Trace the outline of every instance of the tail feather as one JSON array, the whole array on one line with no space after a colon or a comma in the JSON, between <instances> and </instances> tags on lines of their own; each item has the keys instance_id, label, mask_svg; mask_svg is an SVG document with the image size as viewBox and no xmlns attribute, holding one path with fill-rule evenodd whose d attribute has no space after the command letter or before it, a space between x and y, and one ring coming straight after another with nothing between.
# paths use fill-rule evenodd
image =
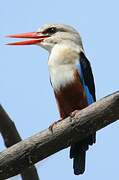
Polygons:
<instances>
[{"instance_id":1,"label":"tail feather","mask_svg":"<svg viewBox=\"0 0 119 180\"><path fill-rule=\"evenodd\" d=\"M96 135L94 134L92 135L87 138L72 145L70 149L70 158L73 158L73 164L74 174L76 175L83 174L85 170L85 166L86 152L88 149L90 144L91 146L94 142L95 144L96 139Z\"/></svg>"},{"instance_id":2,"label":"tail feather","mask_svg":"<svg viewBox=\"0 0 119 180\"><path fill-rule=\"evenodd\" d=\"M74 174L76 175L83 174L85 170L85 163L86 155L86 151L83 151L79 153L81 154L73 159L73 164Z\"/></svg>"}]
</instances>

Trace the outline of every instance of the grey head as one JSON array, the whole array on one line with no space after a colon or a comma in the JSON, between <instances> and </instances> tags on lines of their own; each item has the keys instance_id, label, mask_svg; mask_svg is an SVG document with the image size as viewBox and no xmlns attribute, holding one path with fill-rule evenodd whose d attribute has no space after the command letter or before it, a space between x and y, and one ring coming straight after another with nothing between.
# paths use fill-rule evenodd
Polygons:
<instances>
[{"instance_id":1,"label":"grey head","mask_svg":"<svg viewBox=\"0 0 119 180\"><path fill-rule=\"evenodd\" d=\"M68 43L72 42L79 46L83 49L82 42L81 38L78 32L72 27L68 25L60 24L45 24L45 25L38 29L37 32L42 33L42 35L45 35L50 36L46 38L41 42L36 45L38 45L42 47L50 52L51 52L52 48L57 44L63 43L67 42Z\"/></svg>"}]
</instances>

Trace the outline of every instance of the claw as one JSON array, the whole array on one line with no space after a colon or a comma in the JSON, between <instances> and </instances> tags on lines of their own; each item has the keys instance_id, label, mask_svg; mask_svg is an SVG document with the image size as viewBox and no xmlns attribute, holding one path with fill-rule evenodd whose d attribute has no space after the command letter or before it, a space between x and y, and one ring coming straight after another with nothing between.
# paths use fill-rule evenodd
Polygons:
<instances>
[{"instance_id":1,"label":"claw","mask_svg":"<svg viewBox=\"0 0 119 180\"><path fill-rule=\"evenodd\" d=\"M52 123L49 127L49 129L53 134L53 127L58 123L56 122Z\"/></svg>"},{"instance_id":2,"label":"claw","mask_svg":"<svg viewBox=\"0 0 119 180\"><path fill-rule=\"evenodd\" d=\"M79 111L80 110L76 110L70 113L70 117L75 117L75 116Z\"/></svg>"},{"instance_id":3,"label":"claw","mask_svg":"<svg viewBox=\"0 0 119 180\"><path fill-rule=\"evenodd\" d=\"M49 130L53 133L53 129L55 125L56 126L58 122L62 121L62 119L61 119L57 121L56 121L49 126Z\"/></svg>"}]
</instances>

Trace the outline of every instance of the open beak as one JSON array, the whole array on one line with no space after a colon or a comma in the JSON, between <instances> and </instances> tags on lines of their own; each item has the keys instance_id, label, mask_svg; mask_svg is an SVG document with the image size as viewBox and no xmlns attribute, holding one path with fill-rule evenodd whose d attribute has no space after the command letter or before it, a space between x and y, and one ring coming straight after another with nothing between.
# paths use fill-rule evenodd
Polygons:
<instances>
[{"instance_id":1,"label":"open beak","mask_svg":"<svg viewBox=\"0 0 119 180\"><path fill-rule=\"evenodd\" d=\"M41 33L42 32L29 32L27 33L15 34L11 35L7 35L6 37L13 38L28 38L31 40L27 40L18 42L7 43L6 45L33 45L39 43L40 43L45 39L49 37L46 33L46 35Z\"/></svg>"}]
</instances>

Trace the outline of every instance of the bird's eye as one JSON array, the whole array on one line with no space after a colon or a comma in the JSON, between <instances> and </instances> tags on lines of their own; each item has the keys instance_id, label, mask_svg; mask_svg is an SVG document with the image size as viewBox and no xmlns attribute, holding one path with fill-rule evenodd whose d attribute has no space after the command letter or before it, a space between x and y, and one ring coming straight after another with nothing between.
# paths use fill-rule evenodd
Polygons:
<instances>
[{"instance_id":1,"label":"bird's eye","mask_svg":"<svg viewBox=\"0 0 119 180\"><path fill-rule=\"evenodd\" d=\"M42 33L52 34L56 33L57 29L54 27L50 27L52 28L49 28Z\"/></svg>"}]
</instances>

